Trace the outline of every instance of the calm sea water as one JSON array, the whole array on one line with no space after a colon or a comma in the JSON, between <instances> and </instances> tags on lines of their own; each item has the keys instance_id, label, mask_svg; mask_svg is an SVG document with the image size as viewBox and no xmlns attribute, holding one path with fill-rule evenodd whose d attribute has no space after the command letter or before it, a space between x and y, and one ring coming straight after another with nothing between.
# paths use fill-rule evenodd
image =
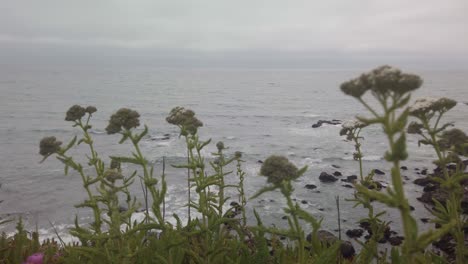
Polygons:
<instances>
[{"instance_id":1,"label":"calm sea water","mask_svg":"<svg viewBox=\"0 0 468 264\"><path fill-rule=\"evenodd\" d=\"M185 151L183 141L178 138L177 129L164 121L172 106L182 106L193 109L204 123L200 133L202 139L212 138L213 142L223 141L228 148L228 155L241 150L246 162L244 168L247 173L246 185L249 196L265 184L265 178L258 176L260 161L272 154L283 154L299 166L309 165L307 173L295 183L296 191L294 195L304 208L318 217L325 217L324 227L333 230L337 228L334 196L340 195L343 229L351 227L366 212L359 208L352 208L353 203L343 200L352 197L353 190L343 187L341 182L322 184L317 179L322 170L331 173L338 170L345 176L358 173L358 164L352 160L353 145L338 135L341 126L325 125L317 129L310 126L321 119L351 119L357 114L367 114L357 101L342 94L339 89L340 83L358 75L362 70L269 70L125 68L88 68L6 67L0 71L0 201L0 217L18 218L22 216L29 227L38 226L42 236L51 235L51 222L61 232L65 232L76 216L84 223L92 221L88 211L72 207L85 198L80 177L72 172L66 177L60 162L51 158L39 165L38 143L42 137L53 135L65 142L79 132L63 119L66 111L72 104L95 105L99 110L93 117L93 133L97 149L103 157L130 153L130 146L117 144L119 137L105 135L104 130L109 116L121 107L133 108L141 114L141 122L149 126L151 135L142 141L143 152L156 166L156 175L161 174L161 160L165 156L168 164L183 163ZM468 72L412 71L424 77L425 85L412 96L445 96L459 100L459 104L447 116L447 121L455 121L457 126L467 131ZM388 172L377 179L389 184L388 165L382 158L387 145L379 127L371 127L364 132L363 147L366 171L377 168ZM256 207L267 224L284 225L282 208L286 203L278 193L271 193L249 202L249 211ZM186 210L183 206L186 193L184 172L166 166L170 186L167 198L168 210L185 218ZM417 148L417 138L409 137L410 160L404 163L410 169L403 174L412 179L418 177L413 168L433 168L430 162L434 156L429 148ZM415 215L422 216L426 214L424 207L414 199L422 193L421 188L408 182L406 188L412 204L416 207ZM142 198L141 187L137 183L132 189L138 200ZM70 152L79 157L86 153L86 148L80 147ZM395 228L398 229L397 212L389 210L388 219L395 219ZM216 148L212 143L203 154L209 159ZM304 184L316 184L318 188L312 191L304 188ZM13 225L4 225L1 229L9 232ZM164 134L170 134L170 139L162 139ZM233 174L227 181L236 181ZM331 165L340 166L337 170Z\"/></svg>"}]
</instances>

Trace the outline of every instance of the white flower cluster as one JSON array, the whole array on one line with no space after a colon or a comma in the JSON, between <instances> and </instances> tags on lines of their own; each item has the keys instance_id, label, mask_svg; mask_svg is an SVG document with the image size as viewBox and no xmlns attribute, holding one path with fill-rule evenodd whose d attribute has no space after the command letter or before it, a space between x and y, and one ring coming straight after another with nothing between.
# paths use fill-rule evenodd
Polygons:
<instances>
[{"instance_id":1,"label":"white flower cluster","mask_svg":"<svg viewBox=\"0 0 468 264\"><path fill-rule=\"evenodd\" d=\"M366 126L365 123L362 122L358 120L354 119L353 120L349 120L345 121L342 125L342 128L346 129L350 129L361 128Z\"/></svg>"},{"instance_id":2,"label":"white flower cluster","mask_svg":"<svg viewBox=\"0 0 468 264\"><path fill-rule=\"evenodd\" d=\"M454 107L457 103L456 101L445 97L439 98L425 97L427 98L421 98L416 100L413 105L409 107L409 111L411 115L416 116L421 116L431 112L445 112L449 110Z\"/></svg>"}]
</instances>

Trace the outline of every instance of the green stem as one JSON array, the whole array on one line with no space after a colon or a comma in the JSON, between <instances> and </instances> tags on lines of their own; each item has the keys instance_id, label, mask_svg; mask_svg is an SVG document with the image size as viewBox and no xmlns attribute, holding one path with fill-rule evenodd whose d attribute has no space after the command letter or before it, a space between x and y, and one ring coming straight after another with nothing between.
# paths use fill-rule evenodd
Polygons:
<instances>
[{"instance_id":1,"label":"green stem","mask_svg":"<svg viewBox=\"0 0 468 264\"><path fill-rule=\"evenodd\" d=\"M293 230L298 239L298 263L304 263L304 242L302 229L299 223L296 213L296 207L293 203L291 197L291 191L285 189L287 188L283 187L282 188L282 192L286 198L287 199L287 203L290 210L294 225ZM290 182L288 182L288 188L292 188Z\"/></svg>"}]
</instances>

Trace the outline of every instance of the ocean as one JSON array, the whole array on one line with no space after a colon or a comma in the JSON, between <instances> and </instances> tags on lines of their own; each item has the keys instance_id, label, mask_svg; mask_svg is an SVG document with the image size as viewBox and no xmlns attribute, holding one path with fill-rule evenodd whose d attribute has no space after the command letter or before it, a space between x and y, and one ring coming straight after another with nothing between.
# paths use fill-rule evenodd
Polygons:
<instances>
[{"instance_id":1,"label":"ocean","mask_svg":"<svg viewBox=\"0 0 468 264\"><path fill-rule=\"evenodd\" d=\"M369 69L189 69L116 66L112 67L84 67L20 66L4 67L0 73L0 218L5 219L23 219L30 230L37 228L43 237L54 236L54 227L64 238L76 215L83 224L92 222L90 211L74 208L86 197L80 178L75 172L64 176L63 165L53 157L40 164L39 141L46 136L55 136L65 143L80 132L64 120L67 109L74 104L97 106L98 110L92 117L92 132L98 153L106 160L111 155L131 154L131 146L127 144L119 145L119 136L106 134L104 129L111 114L122 107L132 108L141 114L140 122L149 126L149 135L141 143L142 151L155 167L155 175L161 174L163 156L165 157L169 187L166 201L168 214L177 213L182 219L186 218L186 185L185 170L173 168L169 165L183 163L186 156L184 141L178 137L178 128L166 123L165 118L173 107L180 106L192 109L205 125L199 130L202 141L211 138L213 142L203 153L208 160L212 159L218 141L224 141L227 156L241 150L245 164L247 197L266 184L266 178L258 175L262 160L273 154L285 156L298 166L308 166L307 172L294 183L295 189L294 196L303 208L317 217L324 217L323 228L333 231L337 229L337 213L334 196L339 195L343 231L357 226L356 222L367 213L361 208L353 208L353 202L345 200L352 198L353 189L344 187L345 182L321 183L318 179L320 173L340 171L345 176L359 173L358 163L352 160L353 144L339 136L340 125L324 125L315 129L311 127L319 120L348 120L358 114L365 116L366 112L356 100L343 94L339 88L340 84ZM425 96L437 97L445 96L459 101L458 105L446 115L445 121L453 121L458 128L468 131L466 115L468 108L468 71L436 71L412 69L402 69L419 74L424 80L423 87L414 93L413 100ZM417 146L418 137L408 136L410 158L402 164L409 168L402 174L408 177L405 186L410 202L415 208L414 215L418 218L429 215L423 205L414 199L422 194L422 188L411 183L419 176L414 169L433 168L431 161L436 157L430 148ZM382 157L388 145L379 126L373 126L363 130L364 170L369 173L373 168L382 170L387 173L375 177L386 185L390 184L389 165ZM282 219L285 200L277 191L249 201L247 211L251 216L253 208L257 210L266 224L280 226L288 224ZM388 210L387 219L393 221L392 228L399 230L399 214L394 210ZM83 145L69 152L82 161L87 149ZM141 185L137 182L131 189L143 205ZM1 231L12 232L15 222L0 226ZM303 187L307 184L316 184L318 189L310 190ZM236 182L236 175L227 176L227 182ZM230 192L232 200L237 200L236 192ZM131 172L133 167L125 167L124 171Z\"/></svg>"}]
</instances>

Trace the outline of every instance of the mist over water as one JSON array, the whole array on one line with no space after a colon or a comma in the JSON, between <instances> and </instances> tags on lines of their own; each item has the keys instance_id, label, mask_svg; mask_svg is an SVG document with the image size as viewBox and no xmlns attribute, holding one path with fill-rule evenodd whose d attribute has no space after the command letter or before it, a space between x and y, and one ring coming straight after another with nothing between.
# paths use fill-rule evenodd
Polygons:
<instances>
[{"instance_id":1,"label":"mist over water","mask_svg":"<svg viewBox=\"0 0 468 264\"><path fill-rule=\"evenodd\" d=\"M185 144L178 136L178 129L166 123L165 118L172 107L181 106L194 110L204 125L200 130L201 140L211 138L213 142L204 153L209 160L216 150L215 143L222 140L229 149L225 152L231 156L236 151L242 151L245 162L247 197L266 184L266 179L257 175L261 165L258 161L274 154L285 155L298 166L309 166L307 173L295 183L296 190L294 196L306 210L325 218L324 227L333 230L337 228L334 195L342 197L341 216L348 221L342 225L343 230L352 226L366 213L360 208L352 208L353 203L343 200L352 196L354 190L341 186L345 183L321 184L318 179L321 171L331 173L337 170L345 176L358 173L358 164L352 160L353 145L339 136L340 125L324 125L318 128L310 127L319 120L349 119L358 114L367 115L359 103L341 93L338 85L362 72L357 70L321 70L303 69L291 70L241 69L179 69L134 67L91 68L87 67L13 67L0 70L0 201L0 217L23 217L30 229L38 225L45 236L50 230L49 220L61 231L65 231L77 215L84 224L91 221L90 212L72 207L86 198L80 177L74 173L65 176L60 162L52 158L40 165L39 141L42 137L54 135L60 140L66 142L80 132L64 120L66 110L73 104L97 106L98 111L93 117L93 135L98 153L105 159L110 155L130 154L130 145L118 145L119 136L106 136L104 129L111 114L122 107L132 108L141 114L141 123L149 125L150 135L142 141L142 151L155 166L155 175L161 175L162 159L166 157L167 178L169 185L167 198L168 214L178 213L183 219L186 215L186 191L185 170L171 168L170 164L179 164L185 161ZM413 95L413 99L423 96L445 96L459 101L458 105L446 115L446 121L454 121L457 127L467 131L468 71L424 71L412 70L424 79L424 85ZM415 198L421 196L422 188L411 183L418 176L413 168L432 168L431 161L434 157L432 150L426 147L417 148L417 137L408 136L410 159L403 163L410 169L402 173L411 179L405 186L416 215L425 215L425 209ZM364 129L363 149L366 173L375 168L387 171L386 175L375 177L385 183L389 183L389 166L382 158L387 146L380 128L376 126ZM269 193L249 202L247 211L251 213L253 208L257 209L266 224L286 225L282 219L285 202L279 193ZM70 152L82 161L87 150L81 146ZM141 188L138 181L131 189L143 205ZM304 189L305 184L315 184L319 187L314 190ZM399 215L389 209L389 219ZM237 182L234 173L226 181ZM9 232L14 225L0 226ZM134 167L124 167L128 174ZM238 200L233 192L232 200ZM394 223L398 229L399 220ZM338 170L331 165L339 165Z\"/></svg>"}]
</instances>

